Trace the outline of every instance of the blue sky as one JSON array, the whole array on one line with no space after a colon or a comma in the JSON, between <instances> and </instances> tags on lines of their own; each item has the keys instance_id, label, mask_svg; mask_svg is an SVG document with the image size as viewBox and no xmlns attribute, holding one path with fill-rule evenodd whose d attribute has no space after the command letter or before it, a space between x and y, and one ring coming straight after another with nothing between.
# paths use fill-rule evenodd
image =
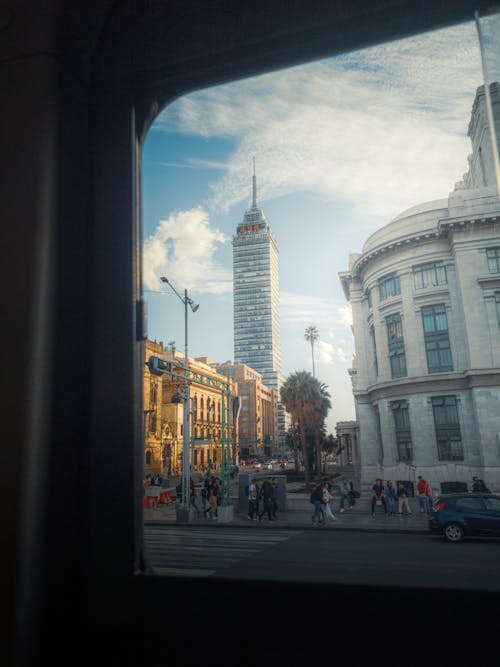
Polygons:
<instances>
[{"instance_id":1,"label":"blue sky","mask_svg":"<svg viewBox=\"0 0 500 667\"><path fill-rule=\"evenodd\" d=\"M348 269L350 253L360 252L368 236L406 209L425 201L447 197L467 169L467 156L472 150L466 133L476 89L483 82L476 26L471 23L192 93L180 98L163 110L148 133L143 150L143 281L148 310L148 337L165 342L175 340L178 349L184 351L184 306L159 276L166 275L182 295L185 288L200 308L195 314L189 312L189 356L207 356L222 363L233 358L232 289L232 236L251 202L253 156L256 163L258 200L277 238L280 262L282 369L285 376L297 370L312 370L310 345L303 339L306 327L316 325L320 336L315 347L316 376L328 386L333 406L326 425L331 433L337 421L356 419L348 371L353 359L354 343L350 328L350 311L337 274Z\"/></svg>"}]
</instances>

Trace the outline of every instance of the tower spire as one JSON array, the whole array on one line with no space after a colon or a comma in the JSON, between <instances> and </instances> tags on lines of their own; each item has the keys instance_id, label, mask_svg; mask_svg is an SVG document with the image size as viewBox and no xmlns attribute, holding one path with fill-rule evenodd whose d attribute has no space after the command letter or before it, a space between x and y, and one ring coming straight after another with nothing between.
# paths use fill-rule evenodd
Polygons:
<instances>
[{"instance_id":1,"label":"tower spire","mask_svg":"<svg viewBox=\"0 0 500 667\"><path fill-rule=\"evenodd\" d=\"M255 157L253 157L253 193L252 204L252 208L257 208L257 188L256 184L255 163Z\"/></svg>"}]
</instances>

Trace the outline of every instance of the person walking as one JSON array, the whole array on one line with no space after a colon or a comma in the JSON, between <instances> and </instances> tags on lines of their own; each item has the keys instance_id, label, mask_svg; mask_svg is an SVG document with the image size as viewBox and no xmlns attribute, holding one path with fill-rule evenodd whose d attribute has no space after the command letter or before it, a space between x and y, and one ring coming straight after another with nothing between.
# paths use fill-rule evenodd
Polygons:
<instances>
[{"instance_id":1,"label":"person walking","mask_svg":"<svg viewBox=\"0 0 500 667\"><path fill-rule=\"evenodd\" d=\"M325 516L325 520L336 521L337 517L333 513L329 504L333 497L331 493L332 488L330 482L324 482L322 490L322 508Z\"/></svg>"},{"instance_id":2,"label":"person walking","mask_svg":"<svg viewBox=\"0 0 500 667\"><path fill-rule=\"evenodd\" d=\"M204 517L207 518L208 513L211 509L209 501L209 495L205 484L203 484L201 488L201 492L202 512Z\"/></svg>"},{"instance_id":3,"label":"person walking","mask_svg":"<svg viewBox=\"0 0 500 667\"><path fill-rule=\"evenodd\" d=\"M380 478L377 478L374 485L372 487L371 512L374 519L375 515L375 507L379 505L383 506L385 516L388 512L385 498L384 487Z\"/></svg>"},{"instance_id":4,"label":"person walking","mask_svg":"<svg viewBox=\"0 0 500 667\"><path fill-rule=\"evenodd\" d=\"M391 480L387 480L385 491L385 497L387 505L389 515L393 515L396 513L397 497L397 492L396 488Z\"/></svg>"},{"instance_id":5,"label":"person walking","mask_svg":"<svg viewBox=\"0 0 500 667\"><path fill-rule=\"evenodd\" d=\"M277 520L278 498L278 483L276 477L272 477L271 480L273 487L273 492L272 513L273 519Z\"/></svg>"},{"instance_id":6,"label":"person walking","mask_svg":"<svg viewBox=\"0 0 500 667\"><path fill-rule=\"evenodd\" d=\"M219 493L218 488L218 480L213 475L210 479L209 488L210 515L212 519L217 519L217 513L218 497Z\"/></svg>"},{"instance_id":7,"label":"person walking","mask_svg":"<svg viewBox=\"0 0 500 667\"><path fill-rule=\"evenodd\" d=\"M485 485L484 481L476 476L473 477L472 486L472 492L486 493L490 493L490 491L486 485Z\"/></svg>"},{"instance_id":8,"label":"person walking","mask_svg":"<svg viewBox=\"0 0 500 667\"><path fill-rule=\"evenodd\" d=\"M252 479L249 485L248 490L248 518L251 520L257 519L258 514L257 493L256 480Z\"/></svg>"},{"instance_id":9,"label":"person walking","mask_svg":"<svg viewBox=\"0 0 500 667\"><path fill-rule=\"evenodd\" d=\"M398 507L398 514L400 515L405 513L403 510L406 508L406 514L411 515L412 513L409 504L408 496L409 497L408 491L403 481L399 481L397 489Z\"/></svg>"},{"instance_id":10,"label":"person walking","mask_svg":"<svg viewBox=\"0 0 500 667\"><path fill-rule=\"evenodd\" d=\"M312 522L313 526L325 523L324 516L322 501L322 494L321 489L319 484L313 484L312 491L310 497L310 501L314 507L314 511L312 517Z\"/></svg>"},{"instance_id":11,"label":"person walking","mask_svg":"<svg viewBox=\"0 0 500 667\"><path fill-rule=\"evenodd\" d=\"M197 491L194 482L193 478L190 478L190 503L193 508L196 512L198 516L200 515L200 511L198 506L196 502Z\"/></svg>"},{"instance_id":12,"label":"person walking","mask_svg":"<svg viewBox=\"0 0 500 667\"><path fill-rule=\"evenodd\" d=\"M429 513L431 504L430 493L430 486L426 480L420 475L418 475L417 490L420 508L420 513Z\"/></svg>"},{"instance_id":13,"label":"person walking","mask_svg":"<svg viewBox=\"0 0 500 667\"><path fill-rule=\"evenodd\" d=\"M269 522L274 520L272 514L273 510L273 506L274 488L271 481L271 477L267 477L264 481L261 488L260 496L262 500L262 506L258 516L260 522L264 513L267 513L268 518Z\"/></svg>"},{"instance_id":14,"label":"person walking","mask_svg":"<svg viewBox=\"0 0 500 667\"><path fill-rule=\"evenodd\" d=\"M351 489L345 480L340 480L338 485L340 493L340 511L342 514L345 510L344 505L347 501L348 510L352 508L351 496L350 493Z\"/></svg>"}]
</instances>

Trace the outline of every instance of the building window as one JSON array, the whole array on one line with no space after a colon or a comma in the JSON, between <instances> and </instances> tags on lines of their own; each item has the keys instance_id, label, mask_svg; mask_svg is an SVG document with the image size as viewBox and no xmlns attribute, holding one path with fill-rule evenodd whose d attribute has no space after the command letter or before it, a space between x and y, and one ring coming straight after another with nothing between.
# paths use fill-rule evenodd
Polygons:
<instances>
[{"instance_id":1,"label":"building window","mask_svg":"<svg viewBox=\"0 0 500 667\"><path fill-rule=\"evenodd\" d=\"M368 306L371 310L372 306L372 303L371 290L367 288L365 291L365 297L367 301L368 305Z\"/></svg>"},{"instance_id":2,"label":"building window","mask_svg":"<svg viewBox=\"0 0 500 667\"><path fill-rule=\"evenodd\" d=\"M394 420L398 457L398 461L407 462L411 461L413 458L413 453L411 433L409 417L409 409L405 401L400 402L396 402L391 406L393 414Z\"/></svg>"},{"instance_id":3,"label":"building window","mask_svg":"<svg viewBox=\"0 0 500 667\"><path fill-rule=\"evenodd\" d=\"M444 285L447 284L447 277L446 268L444 265L436 263L430 263L413 267L414 285L416 290L432 286Z\"/></svg>"},{"instance_id":4,"label":"building window","mask_svg":"<svg viewBox=\"0 0 500 667\"><path fill-rule=\"evenodd\" d=\"M453 366L448 331L446 309L443 303L439 305L422 307L422 315L428 371L430 373L449 371L453 370Z\"/></svg>"},{"instance_id":5,"label":"building window","mask_svg":"<svg viewBox=\"0 0 500 667\"><path fill-rule=\"evenodd\" d=\"M388 349L391 368L391 374L392 378L401 377L407 375L404 341L401 316L400 314L397 314L386 317L386 321L388 337Z\"/></svg>"},{"instance_id":6,"label":"building window","mask_svg":"<svg viewBox=\"0 0 500 667\"><path fill-rule=\"evenodd\" d=\"M379 297L381 301L393 296L400 294L400 284L399 277L394 273L393 273L379 279L378 283L379 291Z\"/></svg>"},{"instance_id":7,"label":"building window","mask_svg":"<svg viewBox=\"0 0 500 667\"><path fill-rule=\"evenodd\" d=\"M374 359L374 362L375 374L378 375L378 363L377 354L376 343L374 326L371 326L369 329L370 338L372 343L372 347Z\"/></svg>"},{"instance_id":8,"label":"building window","mask_svg":"<svg viewBox=\"0 0 500 667\"><path fill-rule=\"evenodd\" d=\"M500 326L500 292L495 292L495 301L496 307L497 319Z\"/></svg>"},{"instance_id":9,"label":"building window","mask_svg":"<svg viewBox=\"0 0 500 667\"><path fill-rule=\"evenodd\" d=\"M495 248L491 248L486 250L488 264L488 268L490 273L500 273L500 246Z\"/></svg>"},{"instance_id":10,"label":"building window","mask_svg":"<svg viewBox=\"0 0 500 667\"><path fill-rule=\"evenodd\" d=\"M432 397L432 403L438 452L438 458L440 461L453 460L464 460L463 450L458 415L457 400L455 396Z\"/></svg>"}]
</instances>

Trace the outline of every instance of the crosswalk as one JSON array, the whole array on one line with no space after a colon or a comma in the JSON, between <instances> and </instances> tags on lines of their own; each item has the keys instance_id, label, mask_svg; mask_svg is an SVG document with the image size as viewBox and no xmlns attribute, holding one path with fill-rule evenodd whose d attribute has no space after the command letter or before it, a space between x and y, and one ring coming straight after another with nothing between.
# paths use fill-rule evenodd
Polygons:
<instances>
[{"instance_id":1,"label":"crosswalk","mask_svg":"<svg viewBox=\"0 0 500 667\"><path fill-rule=\"evenodd\" d=\"M238 562L288 539L297 532L280 529L249 529L228 527L218 529L214 527L165 525L146 525L144 528L145 544L150 562L158 575L171 576L208 577Z\"/></svg>"}]
</instances>

